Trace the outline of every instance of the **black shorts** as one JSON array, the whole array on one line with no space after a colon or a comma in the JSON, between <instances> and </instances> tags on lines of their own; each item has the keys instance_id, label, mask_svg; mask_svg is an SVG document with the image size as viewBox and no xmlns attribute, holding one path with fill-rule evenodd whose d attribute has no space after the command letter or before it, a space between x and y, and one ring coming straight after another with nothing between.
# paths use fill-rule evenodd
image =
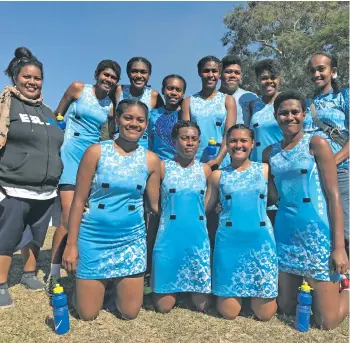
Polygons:
<instances>
[{"instance_id":1,"label":"black shorts","mask_svg":"<svg viewBox=\"0 0 350 343\"><path fill-rule=\"evenodd\" d=\"M44 200L39 200L19 198L8 196L0 202L0 255L9 255L22 248L31 242L40 247L43 245L52 214L52 209L55 198Z\"/></svg>"},{"instance_id":2,"label":"black shorts","mask_svg":"<svg viewBox=\"0 0 350 343\"><path fill-rule=\"evenodd\" d=\"M72 184L62 184L58 185L59 192L60 191L75 191L75 188L76 186Z\"/></svg>"}]
</instances>

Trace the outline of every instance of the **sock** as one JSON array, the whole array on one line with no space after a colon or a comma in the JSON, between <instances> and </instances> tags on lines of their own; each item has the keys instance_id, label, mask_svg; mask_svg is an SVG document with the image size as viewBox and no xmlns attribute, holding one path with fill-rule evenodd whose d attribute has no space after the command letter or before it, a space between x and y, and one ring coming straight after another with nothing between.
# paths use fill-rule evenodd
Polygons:
<instances>
[{"instance_id":1,"label":"sock","mask_svg":"<svg viewBox=\"0 0 350 343\"><path fill-rule=\"evenodd\" d=\"M61 264L51 264L50 271L50 275L54 275L60 277L60 274Z\"/></svg>"},{"instance_id":2,"label":"sock","mask_svg":"<svg viewBox=\"0 0 350 343\"><path fill-rule=\"evenodd\" d=\"M26 277L30 277L35 276L36 272L34 271L23 271L23 275L21 276Z\"/></svg>"}]
</instances>

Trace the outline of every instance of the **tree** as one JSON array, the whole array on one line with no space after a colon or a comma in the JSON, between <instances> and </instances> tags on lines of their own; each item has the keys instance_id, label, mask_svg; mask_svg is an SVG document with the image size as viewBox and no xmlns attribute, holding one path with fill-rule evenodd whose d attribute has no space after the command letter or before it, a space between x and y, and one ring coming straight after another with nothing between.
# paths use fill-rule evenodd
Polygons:
<instances>
[{"instance_id":1,"label":"tree","mask_svg":"<svg viewBox=\"0 0 350 343\"><path fill-rule=\"evenodd\" d=\"M307 62L314 51L323 51L337 55L338 61L338 83L343 87L348 87L349 77L349 2L335 1L331 2L305 1L274 1L268 2L249 1L246 6L238 6L231 12L224 17L224 23L228 31L221 40L224 46L228 46L228 53L240 56L244 63L243 68L244 76L243 87L257 92L257 88L253 65L257 61L264 58L274 58L279 60L282 66L282 89L298 89L308 96L312 95L312 87L307 69Z\"/></svg>"}]
</instances>

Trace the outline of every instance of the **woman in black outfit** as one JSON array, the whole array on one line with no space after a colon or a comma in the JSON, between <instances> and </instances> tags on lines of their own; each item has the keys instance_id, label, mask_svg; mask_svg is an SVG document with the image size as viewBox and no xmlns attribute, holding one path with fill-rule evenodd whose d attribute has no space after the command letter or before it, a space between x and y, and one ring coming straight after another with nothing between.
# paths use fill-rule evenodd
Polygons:
<instances>
[{"instance_id":1,"label":"woman in black outfit","mask_svg":"<svg viewBox=\"0 0 350 343\"><path fill-rule=\"evenodd\" d=\"M55 117L52 112L43 102L41 92L43 80L43 64L26 48L16 48L14 57L5 72L12 81L13 86L7 86L0 95L0 308L12 307L14 304L8 289L7 281L13 253L17 250L21 249L24 262L24 271L20 282L28 288L36 291L44 289L44 284L36 278L36 262L39 251L44 242L51 215L52 206L57 195L57 185L62 169L62 163L60 157L60 150L63 140L63 134L56 122Z\"/></svg>"}]
</instances>

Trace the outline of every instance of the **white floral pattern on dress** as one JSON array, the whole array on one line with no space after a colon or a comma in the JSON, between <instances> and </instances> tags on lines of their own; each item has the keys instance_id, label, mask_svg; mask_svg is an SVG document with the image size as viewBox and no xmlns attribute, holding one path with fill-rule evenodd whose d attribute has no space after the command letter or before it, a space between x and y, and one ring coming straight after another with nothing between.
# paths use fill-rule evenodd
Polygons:
<instances>
[{"instance_id":1,"label":"white floral pattern on dress","mask_svg":"<svg viewBox=\"0 0 350 343\"><path fill-rule=\"evenodd\" d=\"M225 104L226 94L219 92L215 95L212 99L206 100L201 97L199 92L190 97L190 107L191 113L200 113L200 116L203 117L211 116L214 114L222 113L226 113L226 109Z\"/></svg>"},{"instance_id":2,"label":"white floral pattern on dress","mask_svg":"<svg viewBox=\"0 0 350 343\"><path fill-rule=\"evenodd\" d=\"M77 140L77 136L74 136L75 131L81 134L78 139L86 140L88 136L95 136L91 144L99 142L100 133L100 129L105 123L108 117L112 104L112 102L108 95L102 99L97 99L93 91L93 86L85 83L81 96L71 104L64 118L67 123L65 131L65 141L69 140L73 137Z\"/></svg>"},{"instance_id":3,"label":"white floral pattern on dress","mask_svg":"<svg viewBox=\"0 0 350 343\"><path fill-rule=\"evenodd\" d=\"M305 228L296 228L290 242L290 245L278 244L277 247L278 256L283 256L279 262L279 267L281 271L293 274L320 280L329 281L330 277L329 273L331 262L329 251L330 251L330 240L319 227L315 221L311 221ZM324 270L325 266L329 267L325 270ZM288 264L284 262L288 260Z\"/></svg>"},{"instance_id":4,"label":"white floral pattern on dress","mask_svg":"<svg viewBox=\"0 0 350 343\"><path fill-rule=\"evenodd\" d=\"M240 266L231 277L231 285L220 285L217 289L217 293L220 293L220 296L226 296L270 298L274 298L277 297L278 291L278 281L277 283L278 273L277 258L275 248L271 246L270 242L265 241L262 245L260 250L249 250L239 258L238 263Z\"/></svg>"},{"instance_id":5,"label":"white floral pattern on dress","mask_svg":"<svg viewBox=\"0 0 350 343\"><path fill-rule=\"evenodd\" d=\"M138 274L144 272L146 268L146 243L145 239L139 239L131 244L124 247L122 251L113 249L107 250L100 255L101 261L97 267L97 275L104 275L106 279Z\"/></svg>"},{"instance_id":6,"label":"white floral pattern on dress","mask_svg":"<svg viewBox=\"0 0 350 343\"><path fill-rule=\"evenodd\" d=\"M177 269L176 281L163 284L162 287L158 288L156 292L162 293L185 292L211 293L210 248L209 241L204 241L202 248L194 246L189 253L186 253L182 259L181 267Z\"/></svg>"}]
</instances>

